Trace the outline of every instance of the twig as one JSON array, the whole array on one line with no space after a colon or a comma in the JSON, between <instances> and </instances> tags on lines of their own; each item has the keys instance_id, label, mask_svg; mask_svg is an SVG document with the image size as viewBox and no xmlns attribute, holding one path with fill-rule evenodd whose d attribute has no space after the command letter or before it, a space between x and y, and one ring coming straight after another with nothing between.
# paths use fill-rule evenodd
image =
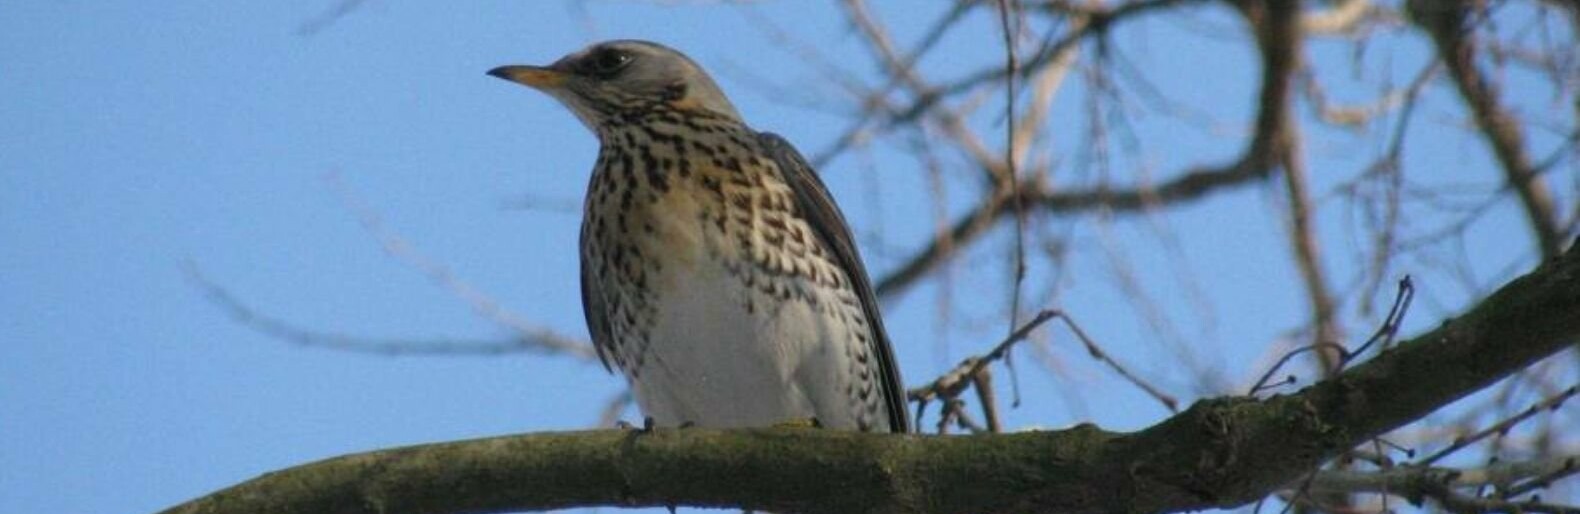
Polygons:
<instances>
[{"instance_id":1,"label":"twig","mask_svg":"<svg viewBox=\"0 0 1580 514\"><path fill-rule=\"evenodd\" d=\"M1262 52L1262 84L1258 96L1255 133L1237 160L1219 166L1195 166L1184 170L1164 183L1119 190L1104 184L1080 190L1053 191L1034 182L1017 185L1025 206L1041 214L1103 210L1108 213L1131 213L1161 206L1183 204L1231 187L1249 184L1268 176L1279 161L1278 156L1288 128L1291 76L1297 64L1289 52L1266 49ZM955 222L948 243L934 241L888 275L876 281L876 293L881 297L892 297L953 255L944 248L958 247L983 234L1002 216L1012 213L1008 199L996 195L985 200ZM1157 8L1196 0L1145 0L1122 5L1106 15L1094 17L1084 29L1040 50L1038 55L1024 62L1021 70L1038 69L1058 56L1070 45L1088 35L1106 30L1114 21ZM920 115L938 100L938 95L920 98L911 108L914 113L902 113L890 122L903 122Z\"/></svg>"},{"instance_id":2,"label":"twig","mask_svg":"<svg viewBox=\"0 0 1580 514\"><path fill-rule=\"evenodd\" d=\"M1294 357L1305 352L1325 349L1333 351L1339 358L1330 369L1325 370L1326 374L1337 373L1376 343L1381 342L1384 348L1390 346L1400 327L1414 296L1414 287L1410 277L1406 276L1400 281L1395 300L1388 315L1375 333L1356 350L1350 351L1340 344L1328 341L1318 341L1287 352L1272 366L1268 369L1250 389L1248 394L1254 395L1268 388L1293 383L1295 379L1291 376L1277 383L1268 384L1275 374Z\"/></svg>"},{"instance_id":3,"label":"twig","mask_svg":"<svg viewBox=\"0 0 1580 514\"><path fill-rule=\"evenodd\" d=\"M1374 344L1381 342L1381 348L1385 349L1391 346L1414 297L1414 291L1413 280L1407 275L1400 280L1394 302L1383 322L1372 336L1353 352L1346 352L1341 365L1347 364L1358 356L1364 353Z\"/></svg>"},{"instance_id":4,"label":"twig","mask_svg":"<svg viewBox=\"0 0 1580 514\"><path fill-rule=\"evenodd\" d=\"M299 36L313 36L363 6L367 0L336 0L333 5L322 14L301 24L296 31Z\"/></svg>"},{"instance_id":5,"label":"twig","mask_svg":"<svg viewBox=\"0 0 1580 514\"><path fill-rule=\"evenodd\" d=\"M548 329L533 325L503 307L490 296L457 277L448 267L426 256L402 236L390 229L384 224L380 215L354 194L337 173L331 172L322 177L331 190L365 230L376 239L387 254L425 275L434 283L464 302L479 316L521 335L520 341L537 346L546 353L564 353L590 361L595 355L589 344L562 336Z\"/></svg>"},{"instance_id":6,"label":"twig","mask_svg":"<svg viewBox=\"0 0 1580 514\"><path fill-rule=\"evenodd\" d=\"M1023 289L1028 267L1026 257L1026 213L1019 189L1021 183L1018 165L1016 114L1017 87L1016 80L1019 64L1016 46L1019 30L1013 20L1017 19L1020 9L1016 0L998 0L1005 51L1006 68L1009 72L1005 77L1006 104L1004 118L1006 122L1004 164L1006 169L1004 180L1000 183L1009 185L1015 217L1011 293L1008 332L1013 333L1020 317ZM1011 375L1013 405L1020 405L1019 383L1011 354L1006 353L1003 360ZM996 420L989 418L990 426L995 425Z\"/></svg>"},{"instance_id":7,"label":"twig","mask_svg":"<svg viewBox=\"0 0 1580 514\"><path fill-rule=\"evenodd\" d=\"M983 369L1001 358L1016 344L1022 341L1036 328L1053 319L1060 319L1082 343L1090 356L1106 364L1119 375L1148 394L1172 412L1177 412L1177 400L1137 377L1107 354L1062 310L1043 310L987 353L983 355L968 357L955 367L928 384L908 390L908 400L918 402L917 417L921 417L928 403L938 399L948 400L956 398L970 386Z\"/></svg>"},{"instance_id":8,"label":"twig","mask_svg":"<svg viewBox=\"0 0 1580 514\"><path fill-rule=\"evenodd\" d=\"M1091 357L1108 365L1111 369L1131 383L1141 389L1171 412L1178 412L1178 400L1139 378L1110 356L1104 351L1067 315L1061 311L1052 311L1056 317L1064 323L1081 342Z\"/></svg>"},{"instance_id":9,"label":"twig","mask_svg":"<svg viewBox=\"0 0 1580 514\"><path fill-rule=\"evenodd\" d=\"M1376 232L1373 252L1365 285L1361 289L1361 311L1369 314L1372 308L1375 292L1379 288L1395 254L1402 208L1400 195L1404 181L1402 162L1404 145L1421 92L1440 67L1440 63L1435 61L1420 71L1406 88L1398 118L1385 154L1374 163L1362 178L1383 176L1385 189L1383 202L1384 214L1379 222L1375 213L1368 217ZM1346 187L1353 193L1360 190L1361 181ZM1369 213L1370 203L1363 203Z\"/></svg>"},{"instance_id":10,"label":"twig","mask_svg":"<svg viewBox=\"0 0 1580 514\"><path fill-rule=\"evenodd\" d=\"M1563 458L1556 464L1543 472L1517 483L1513 479L1499 483L1508 483L1514 485L1503 487L1499 492L1499 496L1506 499L1518 497L1536 490L1549 487L1560 479L1580 473L1580 456L1571 455Z\"/></svg>"},{"instance_id":11,"label":"twig","mask_svg":"<svg viewBox=\"0 0 1580 514\"><path fill-rule=\"evenodd\" d=\"M992 385L992 375L990 367L981 367L972 377L972 387L977 393L979 404L983 406L983 411L986 424L986 431L992 433L999 433L1003 430L996 406L996 393Z\"/></svg>"},{"instance_id":12,"label":"twig","mask_svg":"<svg viewBox=\"0 0 1580 514\"><path fill-rule=\"evenodd\" d=\"M1319 341L1314 343L1297 348L1286 353L1271 367L1261 377L1250 389L1249 394L1253 395L1269 387L1268 382L1274 374L1294 357L1302 353L1324 349L1332 350L1341 356L1341 360L1348 357L1348 352L1343 346L1332 342ZM1272 386L1294 382L1294 377L1290 375L1288 379Z\"/></svg>"},{"instance_id":13,"label":"twig","mask_svg":"<svg viewBox=\"0 0 1580 514\"><path fill-rule=\"evenodd\" d=\"M1480 514L1492 512L1520 513L1525 514L1580 514L1580 507L1548 503L1537 500L1515 501L1470 496L1458 493L1447 488L1439 486L1427 488L1423 493L1424 496L1434 499L1447 511L1465 514Z\"/></svg>"},{"instance_id":14,"label":"twig","mask_svg":"<svg viewBox=\"0 0 1580 514\"><path fill-rule=\"evenodd\" d=\"M858 119L837 138L833 144L813 155L810 160L814 168L822 169L830 161L867 137L867 133L872 123L872 118L878 114L877 109L865 108L860 114ZM969 4L962 2L955 4L954 8L931 26L920 43L902 58L896 61L900 70L910 70L918 59L930 50L941 40L943 35L959 21L968 10ZM865 106L877 104L882 98L886 98L901 82L905 75L890 73L888 82L876 89L858 104ZM872 38L872 33L863 26L862 11L846 11L855 16L851 19ZM847 8L860 6L860 2L846 2Z\"/></svg>"},{"instance_id":15,"label":"twig","mask_svg":"<svg viewBox=\"0 0 1580 514\"><path fill-rule=\"evenodd\" d=\"M1507 184L1517 192L1539 250L1544 258L1551 258L1561 253L1564 245L1563 235L1558 226L1553 196L1536 174L1525 147L1525 138L1517 121L1500 102L1500 92L1497 86L1482 74L1475 61L1478 49L1474 26L1467 24L1471 18L1470 4L1444 0L1414 0L1406 3L1412 15L1411 19L1428 33L1436 46L1438 57L1444 61L1460 95L1468 105L1477 124L1501 166Z\"/></svg>"},{"instance_id":16,"label":"twig","mask_svg":"<svg viewBox=\"0 0 1580 514\"><path fill-rule=\"evenodd\" d=\"M484 355L540 351L551 345L546 341L533 339L536 334L518 333L517 338L497 340L371 338L306 329L277 318L260 313L237 298L229 291L204 276L196 264L186 260L182 265L185 275L215 305L225 311L238 322L256 331L275 338L299 345L365 353L388 355ZM590 361L593 357L591 347L586 348L585 357L572 347L561 352ZM549 333L549 337L560 337Z\"/></svg>"},{"instance_id":17,"label":"twig","mask_svg":"<svg viewBox=\"0 0 1580 514\"><path fill-rule=\"evenodd\" d=\"M1054 317L1062 316L1061 311L1045 310L1013 332L986 354L966 358L953 369L926 385L912 389L907 392L908 399L922 403L921 409L927 402L940 398L952 398L958 396L970 384L971 378L983 368L998 360L1014 345L1022 341L1034 330Z\"/></svg>"},{"instance_id":18,"label":"twig","mask_svg":"<svg viewBox=\"0 0 1580 514\"><path fill-rule=\"evenodd\" d=\"M415 354L446 355L469 355L533 352L570 356L585 361L595 360L595 352L589 344L559 334L549 329L532 325L506 310L491 298L458 278L446 267L428 258L398 234L386 228L377 213L360 201L346 186L335 172L324 175L326 183L367 232L377 239L387 254L423 273L433 282L465 302L477 315L510 330L516 337L500 340L381 338L358 336L307 329L284 320L260 313L226 289L205 277L193 262L183 262L183 269L190 281L202 290L207 298L239 322L260 332L295 344L386 355Z\"/></svg>"},{"instance_id":19,"label":"twig","mask_svg":"<svg viewBox=\"0 0 1580 514\"><path fill-rule=\"evenodd\" d=\"M1572 386L1559 393L1533 405L1525 410L1490 426L1469 436L1456 437L1451 445L1418 461L1415 465L1428 466L1476 442L1492 435L1505 433L1516 425L1536 415L1545 410L1555 410L1565 401L1580 392L1580 386Z\"/></svg>"},{"instance_id":20,"label":"twig","mask_svg":"<svg viewBox=\"0 0 1580 514\"><path fill-rule=\"evenodd\" d=\"M1090 23L1050 44L1043 45L1036 54L1022 61L1017 73L1023 79L1050 63L1067 48L1079 43L1087 37L1100 36L1120 23L1150 12L1191 3L1204 3L1199 0L1134 0L1109 9L1097 8L1089 11ZM994 68L978 72L949 84L944 85L918 98L908 107L899 111L885 122L886 126L891 127L907 125L931 109L944 98L961 94L985 84L997 84L1012 72L1004 68Z\"/></svg>"},{"instance_id":21,"label":"twig","mask_svg":"<svg viewBox=\"0 0 1580 514\"><path fill-rule=\"evenodd\" d=\"M511 199L502 201L501 206L506 209L547 212L559 214L580 214L582 210L582 205L580 200L561 198L554 198L533 194L523 194Z\"/></svg>"},{"instance_id":22,"label":"twig","mask_svg":"<svg viewBox=\"0 0 1580 514\"><path fill-rule=\"evenodd\" d=\"M1373 471L1322 471L1317 473L1311 483L1311 490L1328 492L1371 493L1403 497L1417 504L1428 498L1435 500L1446 509L1455 512L1577 512L1576 507L1544 503L1537 499L1517 500L1512 499L1551 484L1552 480L1575 473L1580 467L1580 455L1563 455L1528 461L1497 463L1481 468L1458 469L1413 465ZM1489 488L1498 489L1497 496L1468 495L1459 491Z\"/></svg>"}]
</instances>

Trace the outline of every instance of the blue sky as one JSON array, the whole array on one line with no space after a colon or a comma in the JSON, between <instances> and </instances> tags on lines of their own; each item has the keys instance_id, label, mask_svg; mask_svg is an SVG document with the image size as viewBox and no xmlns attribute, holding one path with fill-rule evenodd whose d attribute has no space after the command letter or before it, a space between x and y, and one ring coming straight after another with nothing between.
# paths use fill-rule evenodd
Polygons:
<instances>
[{"instance_id":1,"label":"blue sky","mask_svg":"<svg viewBox=\"0 0 1580 514\"><path fill-rule=\"evenodd\" d=\"M648 38L682 49L711 70L754 126L784 134L809 155L827 147L845 125L832 109L850 109L850 101L759 24L768 19L854 75L870 79L875 71L858 40L827 3L769 2L752 10L689 3L667 8L640 2L464 2L373 2L309 37L297 32L334 2L66 2L34 0L0 4L0 381L0 512L150 512L280 467L381 447L522 432L587 428L622 384L595 364L535 356L383 357L295 346L240 325L204 298L181 271L187 261L258 310L305 327L374 337L488 339L506 335L423 276L385 254L323 177L332 173L390 228L522 317L577 338L585 337L575 285L577 214L506 207L525 196L576 205L596 150L594 138L548 97L483 75L498 64L549 62L594 40ZM1067 267L1034 260L1028 295L1068 309L1118 358L1188 402L1204 392L1182 370L1167 341L1206 346L1201 363L1238 391L1281 334L1301 322L1304 305L1276 216L1280 190L1269 184L1248 187L1164 215L1124 218L1077 216L1043 228L1072 236ZM1120 181L1235 156L1255 83L1252 56L1233 20L1208 9L1186 21L1148 22L1125 34L1121 48L1179 103L1207 113L1217 123L1205 130L1154 115L1132 128L1141 150L1115 158ZM952 272L952 324L938 330L938 285L922 286L885 305L908 383L919 384L963 356L994 344L1005 330L1002 244L969 253ZM861 237L870 268L883 275L932 231L926 180L894 144L881 142L831 163L823 173ZM1022 407L1008 413L1010 427L1059 426L1090 420L1112 430L1144 427L1167 413L1090 362L1063 334L1054 337L1058 375L1022 358ZM1327 193L1375 158L1382 145L1359 134L1317 128L1307 141L1333 283L1351 283L1358 237L1345 206ZM1477 136L1456 125L1463 112L1437 87L1412 143L1409 165L1435 184L1492 184L1498 179ZM1471 229L1465 254L1473 285L1487 288L1535 261L1515 204L1505 199ZM1079 170L1085 116L1079 93L1056 102L1052 159ZM975 28L949 40L923 69L945 73L998 48L997 34ZM1447 279L1428 283L1408 327L1431 326L1472 297ZM1140 323L1133 294L1115 286L1120 261L1137 271L1161 315L1174 321L1172 339ZM1401 83L1420 66L1424 42L1406 38L1371 55ZM878 10L900 41L913 41L937 13L886 2ZM1375 92L1339 81L1332 94L1358 101ZM1230 33L1183 50L1177 42L1219 28ZM971 189L955 189L947 203L953 214L970 205ZM1347 55L1347 44L1313 47L1316 59ZM1552 175L1560 193L1576 186L1572 167ZM1536 92L1533 79L1514 74L1511 90ZM1546 155L1555 139L1537 133L1534 155ZM1518 95L1535 110L1544 105L1539 95Z\"/></svg>"}]
</instances>

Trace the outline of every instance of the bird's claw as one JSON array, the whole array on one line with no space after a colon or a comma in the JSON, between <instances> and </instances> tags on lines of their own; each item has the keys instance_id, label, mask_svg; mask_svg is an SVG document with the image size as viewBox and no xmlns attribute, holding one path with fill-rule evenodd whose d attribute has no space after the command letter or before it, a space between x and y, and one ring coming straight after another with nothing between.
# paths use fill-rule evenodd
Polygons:
<instances>
[{"instance_id":1,"label":"bird's claw","mask_svg":"<svg viewBox=\"0 0 1580 514\"><path fill-rule=\"evenodd\" d=\"M631 423L624 420L619 420L615 422L615 428L625 430L630 430L639 433L651 433L656 427L656 422L654 418L650 416L645 416L641 427L637 427Z\"/></svg>"}]
</instances>

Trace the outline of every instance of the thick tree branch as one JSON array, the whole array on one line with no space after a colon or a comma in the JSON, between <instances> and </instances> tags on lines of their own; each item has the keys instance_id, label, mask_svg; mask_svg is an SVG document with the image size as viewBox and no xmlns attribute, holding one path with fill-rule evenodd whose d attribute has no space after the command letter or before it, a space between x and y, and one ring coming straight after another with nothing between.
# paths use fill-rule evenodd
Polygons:
<instances>
[{"instance_id":1,"label":"thick tree branch","mask_svg":"<svg viewBox=\"0 0 1580 514\"><path fill-rule=\"evenodd\" d=\"M1137 433L1112 433L1087 425L1068 430L977 436L880 435L807 429L600 431L537 434L425 445L339 457L270 474L171 509L166 513L476 513L589 505L646 506L676 505L733 506L789 512L1172 512L1244 505L1286 485L1344 451L1424 415L1580 341L1580 249L1571 251L1505 286L1469 312L1341 374L1291 395L1266 399L1224 398L1200 401L1185 412Z\"/></svg>"}]
</instances>

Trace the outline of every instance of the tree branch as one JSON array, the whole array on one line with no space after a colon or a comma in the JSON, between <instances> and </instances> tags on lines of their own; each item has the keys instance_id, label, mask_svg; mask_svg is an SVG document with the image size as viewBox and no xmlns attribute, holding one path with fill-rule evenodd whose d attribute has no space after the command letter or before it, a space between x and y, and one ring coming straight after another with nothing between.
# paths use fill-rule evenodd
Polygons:
<instances>
[{"instance_id":1,"label":"tree branch","mask_svg":"<svg viewBox=\"0 0 1580 514\"><path fill-rule=\"evenodd\" d=\"M1484 468L1462 469L1421 466L1405 466L1379 471L1325 471L1317 474L1311 485L1311 490L1326 490L1391 494L1409 497L1427 495L1433 485L1457 488L1504 487L1534 479L1573 471L1580 468L1580 455L1561 455L1536 460L1493 464Z\"/></svg>"},{"instance_id":2,"label":"tree branch","mask_svg":"<svg viewBox=\"0 0 1580 514\"><path fill-rule=\"evenodd\" d=\"M1444 405L1571 346L1580 338L1580 250L1573 250L1503 287L1469 312L1327 380L1290 395L1260 400L1240 397L1208 400L1139 433L1115 433L1084 425L1070 430L974 436L891 435L787 428L741 430L659 429L648 432L607 430L526 435L416 446L340 457L272 473L169 510L168 514L245 512L298 513L388 513L497 512L590 505L643 506L729 506L790 512L1172 512L1244 505L1286 485L1348 449L1419 418Z\"/></svg>"},{"instance_id":3,"label":"tree branch","mask_svg":"<svg viewBox=\"0 0 1580 514\"><path fill-rule=\"evenodd\" d=\"M1278 23L1293 18L1287 17L1267 21L1268 10L1264 2L1249 1L1239 5L1257 37L1262 63L1262 74L1253 136L1240 157L1231 163L1215 166L1199 166L1184 170L1166 182L1125 189L1115 189L1105 184L1079 190L1053 191L1043 183L1027 181L1015 188L1020 203L1033 213L1052 214L1103 209L1112 212L1140 212L1147 209L1199 200L1218 190L1254 183L1269 176L1280 160L1288 135L1293 76L1298 64L1295 50L1298 40L1288 23ZM877 280L875 291L880 298L890 298L950 258L957 249L986 233L1003 216L1014 213L1015 202L1001 190L988 196L977 206L956 221L951 230L908 259L895 270ZM1184 0L1142 0L1124 6L1163 6ZM1027 60L1027 67L1037 65L1039 57ZM1045 48L1050 60L1058 55ZM1122 7L1115 12L1136 12ZM1281 6L1289 2L1273 2Z\"/></svg>"},{"instance_id":4,"label":"tree branch","mask_svg":"<svg viewBox=\"0 0 1580 514\"><path fill-rule=\"evenodd\" d=\"M1542 255L1548 259L1562 251L1563 231L1559 228L1553 197L1538 175L1524 147L1524 138L1518 121L1499 102L1499 87L1480 72L1475 63L1477 46L1469 13L1473 3L1456 0L1412 0L1406 3L1414 21L1428 33L1436 46L1438 55L1447 66L1449 74L1502 167L1508 185L1517 192Z\"/></svg>"},{"instance_id":5,"label":"tree branch","mask_svg":"<svg viewBox=\"0 0 1580 514\"><path fill-rule=\"evenodd\" d=\"M1477 469L1460 469L1414 466L1367 472L1343 471L1324 471L1315 476L1309 488L1314 491L1364 492L1404 497L1417 506L1430 499L1448 512L1467 513L1500 512L1520 512L1530 514L1580 514L1580 508L1543 502L1538 496L1518 501L1505 494L1482 495L1473 493L1479 489L1491 488L1500 492L1512 484L1545 481L1547 477L1568 475L1580 468L1580 456L1565 455L1557 457L1510 463L1500 463Z\"/></svg>"}]
</instances>

